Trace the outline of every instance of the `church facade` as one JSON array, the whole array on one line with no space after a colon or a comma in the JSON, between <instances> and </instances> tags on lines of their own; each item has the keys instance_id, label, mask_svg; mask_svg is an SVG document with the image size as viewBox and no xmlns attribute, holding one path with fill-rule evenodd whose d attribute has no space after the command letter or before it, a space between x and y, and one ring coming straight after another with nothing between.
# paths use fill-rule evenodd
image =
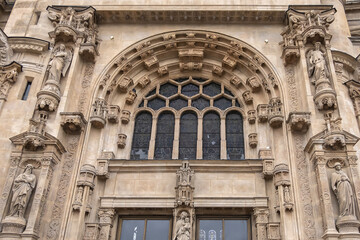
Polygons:
<instances>
[{"instance_id":1,"label":"church facade","mask_svg":"<svg viewBox=\"0 0 360 240\"><path fill-rule=\"evenodd\" d=\"M360 109L360 1L330 0L243 1L161 0L156 1L66 0L0 0L0 150L2 166L0 170L0 239L159 240L317 240L360 239L360 186L359 165Z\"/></svg>"}]
</instances>

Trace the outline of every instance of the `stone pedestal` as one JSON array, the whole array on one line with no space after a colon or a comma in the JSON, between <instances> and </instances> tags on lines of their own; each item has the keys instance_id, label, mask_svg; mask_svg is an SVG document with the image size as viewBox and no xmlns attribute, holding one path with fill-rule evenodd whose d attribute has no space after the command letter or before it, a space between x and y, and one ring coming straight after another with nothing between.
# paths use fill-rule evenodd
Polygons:
<instances>
[{"instance_id":1,"label":"stone pedestal","mask_svg":"<svg viewBox=\"0 0 360 240\"><path fill-rule=\"evenodd\" d=\"M2 222L2 233L11 233L20 234L23 232L26 225L26 221L25 219L21 217L7 216Z\"/></svg>"},{"instance_id":2,"label":"stone pedestal","mask_svg":"<svg viewBox=\"0 0 360 240\"><path fill-rule=\"evenodd\" d=\"M349 215L347 216L339 217L336 222L336 225L340 233L340 234L347 233L358 233L359 235L358 237L360 237L359 230L360 224L360 223L355 216Z\"/></svg>"}]
</instances>

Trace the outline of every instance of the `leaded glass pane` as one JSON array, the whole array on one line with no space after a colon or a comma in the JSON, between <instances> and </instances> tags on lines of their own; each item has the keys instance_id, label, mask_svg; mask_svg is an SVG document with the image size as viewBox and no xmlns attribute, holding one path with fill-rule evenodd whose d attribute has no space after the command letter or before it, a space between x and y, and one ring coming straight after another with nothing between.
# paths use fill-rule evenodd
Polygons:
<instances>
[{"instance_id":1,"label":"leaded glass pane","mask_svg":"<svg viewBox=\"0 0 360 240\"><path fill-rule=\"evenodd\" d=\"M157 110L163 107L165 107L166 103L165 100L159 98L155 98L153 99L148 101L147 105L148 107L154 109L152 110Z\"/></svg>"},{"instance_id":2,"label":"leaded glass pane","mask_svg":"<svg viewBox=\"0 0 360 240\"><path fill-rule=\"evenodd\" d=\"M139 104L139 108L142 107L144 107L144 100L141 100L143 101Z\"/></svg>"},{"instance_id":3,"label":"leaded glass pane","mask_svg":"<svg viewBox=\"0 0 360 240\"><path fill-rule=\"evenodd\" d=\"M200 110L204 109L205 108L210 106L210 101L204 98L200 97L201 98L198 98L192 101L192 106Z\"/></svg>"},{"instance_id":4,"label":"leaded glass pane","mask_svg":"<svg viewBox=\"0 0 360 240\"><path fill-rule=\"evenodd\" d=\"M179 97L175 98L171 100L170 99L169 106L177 110L179 110L183 108L184 107L188 106L188 101Z\"/></svg>"},{"instance_id":5,"label":"leaded glass pane","mask_svg":"<svg viewBox=\"0 0 360 240\"><path fill-rule=\"evenodd\" d=\"M137 159L135 160L143 159L147 159L148 157L148 152L152 126L152 116L150 113L146 112L140 112L136 117L135 121L135 125L132 144L131 155L131 159Z\"/></svg>"},{"instance_id":6,"label":"leaded glass pane","mask_svg":"<svg viewBox=\"0 0 360 240\"><path fill-rule=\"evenodd\" d=\"M178 91L178 87L170 83L165 83L167 84L164 84L160 86L160 90L159 93L164 96L167 97L169 97L177 93Z\"/></svg>"},{"instance_id":7,"label":"leaded glass pane","mask_svg":"<svg viewBox=\"0 0 360 240\"><path fill-rule=\"evenodd\" d=\"M157 126L156 138L155 143L155 151L154 158L157 159L172 159L172 152L174 133L174 117L173 113L169 112L164 112L162 113L161 113L158 119Z\"/></svg>"},{"instance_id":8,"label":"leaded glass pane","mask_svg":"<svg viewBox=\"0 0 360 240\"><path fill-rule=\"evenodd\" d=\"M149 97L155 94L156 92L156 88L155 88L149 92L146 96L147 97Z\"/></svg>"},{"instance_id":9,"label":"leaded glass pane","mask_svg":"<svg viewBox=\"0 0 360 240\"><path fill-rule=\"evenodd\" d=\"M246 220L224 220L224 239L229 240L248 240L248 226L247 228L248 221Z\"/></svg>"},{"instance_id":10,"label":"leaded glass pane","mask_svg":"<svg viewBox=\"0 0 360 240\"><path fill-rule=\"evenodd\" d=\"M224 97L221 97L221 98L214 100L214 106L220 109L224 110L232 106L232 100L230 100Z\"/></svg>"},{"instance_id":11,"label":"leaded glass pane","mask_svg":"<svg viewBox=\"0 0 360 240\"><path fill-rule=\"evenodd\" d=\"M244 159L244 146L243 125L243 119L240 113L234 111L227 113L226 120L226 131L227 153L227 159L235 160Z\"/></svg>"},{"instance_id":12,"label":"leaded glass pane","mask_svg":"<svg viewBox=\"0 0 360 240\"><path fill-rule=\"evenodd\" d=\"M186 112L181 116L180 121L180 129L179 150L179 159L196 159L197 136L197 124L198 120L196 114L192 112Z\"/></svg>"},{"instance_id":13,"label":"leaded glass pane","mask_svg":"<svg viewBox=\"0 0 360 240\"><path fill-rule=\"evenodd\" d=\"M190 83L191 84L188 84L182 87L181 92L183 94L189 97L193 96L199 93L199 86L198 86L194 84Z\"/></svg>"},{"instance_id":14,"label":"leaded glass pane","mask_svg":"<svg viewBox=\"0 0 360 240\"><path fill-rule=\"evenodd\" d=\"M210 112L206 113L203 119L203 159L220 159L220 119L218 114L214 112Z\"/></svg>"},{"instance_id":15,"label":"leaded glass pane","mask_svg":"<svg viewBox=\"0 0 360 240\"><path fill-rule=\"evenodd\" d=\"M123 220L122 222L121 235L120 240L126 240L130 239L135 240L143 240L144 231L145 225L145 220Z\"/></svg>"},{"instance_id":16,"label":"leaded glass pane","mask_svg":"<svg viewBox=\"0 0 360 240\"><path fill-rule=\"evenodd\" d=\"M221 93L221 87L220 85L213 82L203 87L203 93L207 95L212 97L217 95Z\"/></svg>"},{"instance_id":17,"label":"leaded glass pane","mask_svg":"<svg viewBox=\"0 0 360 240\"><path fill-rule=\"evenodd\" d=\"M144 240L168 240L169 238L169 228L170 224L169 220L147 220L146 231L146 239Z\"/></svg>"},{"instance_id":18,"label":"leaded glass pane","mask_svg":"<svg viewBox=\"0 0 360 240\"><path fill-rule=\"evenodd\" d=\"M201 240L222 240L222 220L200 220L200 232L199 230Z\"/></svg>"},{"instance_id":19,"label":"leaded glass pane","mask_svg":"<svg viewBox=\"0 0 360 240\"><path fill-rule=\"evenodd\" d=\"M234 96L229 90L225 88L224 91L224 92L232 97L234 97Z\"/></svg>"}]
</instances>

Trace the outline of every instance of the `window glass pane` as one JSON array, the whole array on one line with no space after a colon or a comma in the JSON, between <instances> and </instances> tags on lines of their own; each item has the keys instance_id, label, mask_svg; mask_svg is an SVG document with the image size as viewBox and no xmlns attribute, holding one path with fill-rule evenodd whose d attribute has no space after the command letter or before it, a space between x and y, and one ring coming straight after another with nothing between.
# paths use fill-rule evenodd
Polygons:
<instances>
[{"instance_id":1,"label":"window glass pane","mask_svg":"<svg viewBox=\"0 0 360 240\"><path fill-rule=\"evenodd\" d=\"M200 220L199 240L222 240L222 220Z\"/></svg>"},{"instance_id":2,"label":"window glass pane","mask_svg":"<svg viewBox=\"0 0 360 240\"><path fill-rule=\"evenodd\" d=\"M186 112L181 116L180 123L180 129L179 150L179 159L196 159L197 134L197 125L198 121L197 116L195 113L191 112Z\"/></svg>"},{"instance_id":3,"label":"window glass pane","mask_svg":"<svg viewBox=\"0 0 360 240\"><path fill-rule=\"evenodd\" d=\"M27 100L30 90L32 82L27 82L27 84L24 91L22 98L22 100Z\"/></svg>"},{"instance_id":4,"label":"window glass pane","mask_svg":"<svg viewBox=\"0 0 360 240\"><path fill-rule=\"evenodd\" d=\"M244 146L243 125L243 120L241 114L237 112L233 111L227 114L226 119L226 127L227 155L227 159L236 160L243 159L245 158L244 151Z\"/></svg>"},{"instance_id":5,"label":"window glass pane","mask_svg":"<svg viewBox=\"0 0 360 240\"><path fill-rule=\"evenodd\" d=\"M227 240L246 240L248 239L248 235L247 220L224 220L224 239Z\"/></svg>"},{"instance_id":6,"label":"window glass pane","mask_svg":"<svg viewBox=\"0 0 360 240\"><path fill-rule=\"evenodd\" d=\"M121 236L120 240L143 240L144 229L145 225L145 220L123 220L122 223L121 232Z\"/></svg>"},{"instance_id":7,"label":"window glass pane","mask_svg":"<svg viewBox=\"0 0 360 240\"><path fill-rule=\"evenodd\" d=\"M224 97L221 97L221 98L214 100L214 107L216 107L220 109L224 110L232 106L232 100L228 99Z\"/></svg>"},{"instance_id":8,"label":"window glass pane","mask_svg":"<svg viewBox=\"0 0 360 240\"><path fill-rule=\"evenodd\" d=\"M195 85L191 83L189 84L188 84L182 87L181 92L183 94L190 97L195 95L199 93L199 86Z\"/></svg>"},{"instance_id":9,"label":"window glass pane","mask_svg":"<svg viewBox=\"0 0 360 240\"><path fill-rule=\"evenodd\" d=\"M172 159L172 152L174 133L174 115L170 112L165 112L161 113L158 119L157 126L156 138L155 143L155 151L154 158L157 159Z\"/></svg>"},{"instance_id":10,"label":"window glass pane","mask_svg":"<svg viewBox=\"0 0 360 240\"><path fill-rule=\"evenodd\" d=\"M209 84L204 86L203 89L203 93L207 95L212 97L217 95L221 93L221 86L218 84L213 82Z\"/></svg>"},{"instance_id":11,"label":"window glass pane","mask_svg":"<svg viewBox=\"0 0 360 240\"><path fill-rule=\"evenodd\" d=\"M165 100L159 98L155 98L150 100L149 100L147 104L148 107L154 109L152 110L157 110L163 107L165 107L166 102L165 101Z\"/></svg>"},{"instance_id":12,"label":"window glass pane","mask_svg":"<svg viewBox=\"0 0 360 240\"><path fill-rule=\"evenodd\" d=\"M146 236L146 240L168 240L169 238L169 220L149 220L147 221ZM128 239L131 240L133 239Z\"/></svg>"},{"instance_id":13,"label":"window glass pane","mask_svg":"<svg viewBox=\"0 0 360 240\"><path fill-rule=\"evenodd\" d=\"M150 113L146 112L142 112L137 115L137 116L135 120L135 126L134 130L132 146L131 155L131 159L147 159L148 157L149 142L150 142L152 123L152 116Z\"/></svg>"},{"instance_id":14,"label":"window glass pane","mask_svg":"<svg viewBox=\"0 0 360 240\"><path fill-rule=\"evenodd\" d=\"M162 95L166 97L169 97L177 93L178 91L178 87L170 83L166 83L166 84L160 86L160 91L158 92Z\"/></svg>"},{"instance_id":15,"label":"window glass pane","mask_svg":"<svg viewBox=\"0 0 360 240\"><path fill-rule=\"evenodd\" d=\"M214 112L210 112L206 113L203 119L203 159L220 159L220 119L218 114Z\"/></svg>"}]
</instances>

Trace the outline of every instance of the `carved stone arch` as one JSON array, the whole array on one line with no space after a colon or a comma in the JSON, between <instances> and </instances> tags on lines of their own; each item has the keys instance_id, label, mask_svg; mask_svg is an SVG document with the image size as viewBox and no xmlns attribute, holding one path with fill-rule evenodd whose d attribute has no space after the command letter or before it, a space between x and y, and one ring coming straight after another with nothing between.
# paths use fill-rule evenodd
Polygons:
<instances>
[{"instance_id":1,"label":"carved stone arch","mask_svg":"<svg viewBox=\"0 0 360 240\"><path fill-rule=\"evenodd\" d=\"M225 117L226 119L227 114L230 112L234 111L240 113L243 118L244 122L246 119L246 114L243 109L234 107L231 107L227 109L222 113L221 117Z\"/></svg>"},{"instance_id":2,"label":"carved stone arch","mask_svg":"<svg viewBox=\"0 0 360 240\"><path fill-rule=\"evenodd\" d=\"M178 117L180 117L186 112L192 112L196 114L197 118L200 118L201 117L201 113L197 108L193 107L185 107L178 111Z\"/></svg>"}]
</instances>

